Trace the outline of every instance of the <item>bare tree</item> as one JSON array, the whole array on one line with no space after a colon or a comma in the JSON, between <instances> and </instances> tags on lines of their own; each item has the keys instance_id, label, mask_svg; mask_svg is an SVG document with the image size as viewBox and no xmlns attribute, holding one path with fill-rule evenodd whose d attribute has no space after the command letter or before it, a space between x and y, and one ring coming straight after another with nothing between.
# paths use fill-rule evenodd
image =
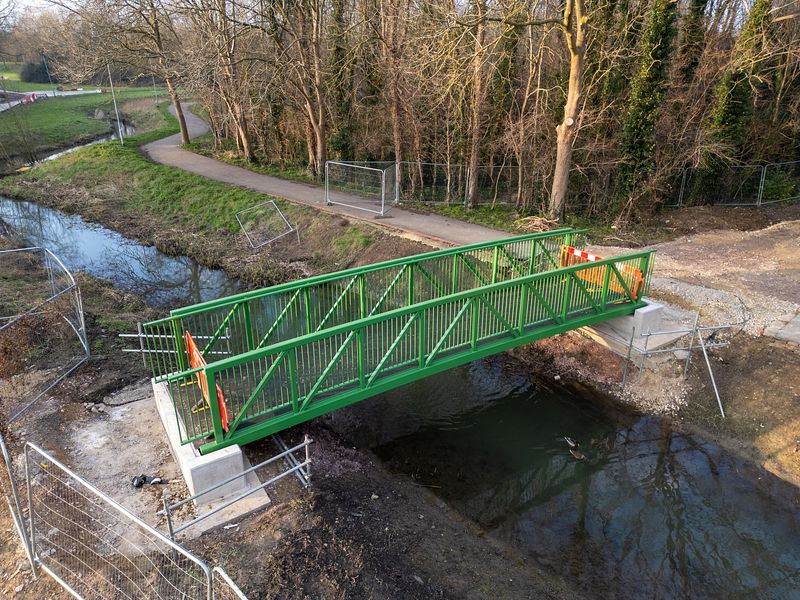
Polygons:
<instances>
[{"instance_id":1,"label":"bare tree","mask_svg":"<svg viewBox=\"0 0 800 600\"><path fill-rule=\"evenodd\" d=\"M2 0L0 3L0 32L7 30L11 23L11 19L15 9L15 3L11 0Z\"/></svg>"},{"instance_id":2,"label":"bare tree","mask_svg":"<svg viewBox=\"0 0 800 600\"><path fill-rule=\"evenodd\" d=\"M577 125L583 94L583 84L587 38L587 26L588 16L586 12L585 0L566 0L562 21L559 24L564 36L569 55L569 71L567 92L562 121L556 128L556 157L548 211L549 218L561 220L564 215L570 172L572 165L572 152L577 130Z\"/></svg>"},{"instance_id":3,"label":"bare tree","mask_svg":"<svg viewBox=\"0 0 800 600\"><path fill-rule=\"evenodd\" d=\"M166 5L164 0L49 0L55 5L78 17L85 26L87 35L82 46L74 50L72 58L77 61L91 60L98 69L110 62L128 67L137 71L154 75L165 82L179 124L182 143L189 143L188 132L178 91L178 82L183 69L180 59L180 40L172 18L174 7Z\"/></svg>"}]
</instances>

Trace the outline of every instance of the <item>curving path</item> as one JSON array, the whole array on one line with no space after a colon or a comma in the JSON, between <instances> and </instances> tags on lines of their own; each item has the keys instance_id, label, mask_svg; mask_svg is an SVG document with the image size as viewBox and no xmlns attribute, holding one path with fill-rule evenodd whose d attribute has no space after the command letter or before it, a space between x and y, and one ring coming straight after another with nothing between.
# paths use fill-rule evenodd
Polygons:
<instances>
[{"instance_id":1,"label":"curving path","mask_svg":"<svg viewBox=\"0 0 800 600\"><path fill-rule=\"evenodd\" d=\"M339 205L325 206L323 187L315 185L287 180L255 172L196 154L181 148L180 136L177 134L145 145L142 150L155 162L174 167L221 182L265 193L288 201L375 224L390 229L397 230L407 236L437 241L445 244L462 245L478 243L510 237L508 233L438 215L423 214L396 207L389 212L386 218L376 219L364 211ZM204 121L184 108L185 116L190 138L196 138L210 129ZM356 205L360 200L356 197L336 193Z\"/></svg>"}]
</instances>

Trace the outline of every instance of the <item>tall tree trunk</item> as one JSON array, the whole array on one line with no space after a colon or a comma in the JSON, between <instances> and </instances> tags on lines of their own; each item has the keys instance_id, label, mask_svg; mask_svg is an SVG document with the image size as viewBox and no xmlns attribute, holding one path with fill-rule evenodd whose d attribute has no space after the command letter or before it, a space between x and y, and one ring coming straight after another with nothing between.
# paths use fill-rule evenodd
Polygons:
<instances>
[{"instance_id":1,"label":"tall tree trunk","mask_svg":"<svg viewBox=\"0 0 800 600\"><path fill-rule=\"evenodd\" d=\"M480 154L480 144L482 140L482 127L485 98L484 89L483 48L485 36L485 27L484 16L486 9L486 0L476 0L475 5L477 20L473 60L473 91L471 128L470 135L470 147L468 167L469 167L467 197L468 204L474 208L477 204L478 165Z\"/></svg>"},{"instance_id":2,"label":"tall tree trunk","mask_svg":"<svg viewBox=\"0 0 800 600\"><path fill-rule=\"evenodd\" d=\"M565 35L570 56L570 67L567 98L561 124L556 127L557 139L557 153L548 213L549 218L559 220L563 219L572 161L572 153L580 104L583 94L583 76L585 63L586 27L584 0L567 0L562 27Z\"/></svg>"},{"instance_id":3,"label":"tall tree trunk","mask_svg":"<svg viewBox=\"0 0 800 600\"><path fill-rule=\"evenodd\" d=\"M181 140L181 144L188 144L190 140L181 102L176 89L171 78L167 77L165 80L173 107L179 124Z\"/></svg>"}]
</instances>

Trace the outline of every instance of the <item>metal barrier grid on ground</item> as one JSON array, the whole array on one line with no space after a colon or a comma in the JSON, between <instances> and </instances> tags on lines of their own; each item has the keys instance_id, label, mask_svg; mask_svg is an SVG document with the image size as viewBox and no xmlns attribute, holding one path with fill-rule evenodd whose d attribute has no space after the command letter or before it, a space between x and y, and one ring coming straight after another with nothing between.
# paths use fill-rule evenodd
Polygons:
<instances>
[{"instance_id":1,"label":"metal barrier grid on ground","mask_svg":"<svg viewBox=\"0 0 800 600\"><path fill-rule=\"evenodd\" d=\"M15 268L20 269L20 280L24 285L18 293L21 301L33 306L12 305L15 314L0 315L0 374L13 390L13 396L17 401L13 407L9 406L7 423L12 423L63 379L86 361L90 355L83 314L81 294L74 278L57 256L45 248L33 247L0 251L0 264L5 274ZM45 377L37 379L29 374L34 368L39 373L46 373Z\"/></svg>"},{"instance_id":2,"label":"metal barrier grid on ground","mask_svg":"<svg viewBox=\"0 0 800 600\"><path fill-rule=\"evenodd\" d=\"M257 249L274 242L292 233L297 233L298 244L300 240L299 233L297 226L291 224L273 200L269 200L238 212L235 216L252 249Z\"/></svg>"},{"instance_id":3,"label":"metal barrier grid on ground","mask_svg":"<svg viewBox=\"0 0 800 600\"><path fill-rule=\"evenodd\" d=\"M290 475L297 476L301 484L307 489L310 485L311 474L310 469L311 462L309 446L313 442L307 434L302 442L289 449L278 435L273 438L283 451L233 476L220 481L198 493L171 504L167 501L166 494L163 499L163 509L156 514L166 517L170 534L170 538L175 539L176 535L224 510L234 504ZM198 499L240 478L246 478L249 474L274 463L282 459L288 463L288 468L277 475L229 499L210 510L176 527L173 525L172 512L183 506L192 502L196 503ZM302 462L298 461L294 454L302 449L304 453L304 458Z\"/></svg>"},{"instance_id":4,"label":"metal barrier grid on ground","mask_svg":"<svg viewBox=\"0 0 800 600\"><path fill-rule=\"evenodd\" d=\"M384 217L386 212L399 202L398 171L399 167L398 163L382 161L327 161L325 167L325 200L327 205L339 205L372 213Z\"/></svg>"}]
</instances>

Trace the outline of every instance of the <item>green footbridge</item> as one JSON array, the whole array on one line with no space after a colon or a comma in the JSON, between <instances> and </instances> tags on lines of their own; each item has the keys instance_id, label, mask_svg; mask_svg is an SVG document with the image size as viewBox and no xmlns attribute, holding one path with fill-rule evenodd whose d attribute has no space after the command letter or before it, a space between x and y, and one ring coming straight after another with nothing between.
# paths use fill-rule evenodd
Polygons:
<instances>
[{"instance_id":1,"label":"green footbridge","mask_svg":"<svg viewBox=\"0 0 800 600\"><path fill-rule=\"evenodd\" d=\"M182 443L198 443L201 453L254 441L329 412L445 370L543 338L635 312L648 289L654 254L649 251L602 259L580 250L584 245L584 231L563 229L417 255L314 277L244 293L172 311L168 317L142 326L155 383L165 385L175 406Z\"/></svg>"}]
</instances>

